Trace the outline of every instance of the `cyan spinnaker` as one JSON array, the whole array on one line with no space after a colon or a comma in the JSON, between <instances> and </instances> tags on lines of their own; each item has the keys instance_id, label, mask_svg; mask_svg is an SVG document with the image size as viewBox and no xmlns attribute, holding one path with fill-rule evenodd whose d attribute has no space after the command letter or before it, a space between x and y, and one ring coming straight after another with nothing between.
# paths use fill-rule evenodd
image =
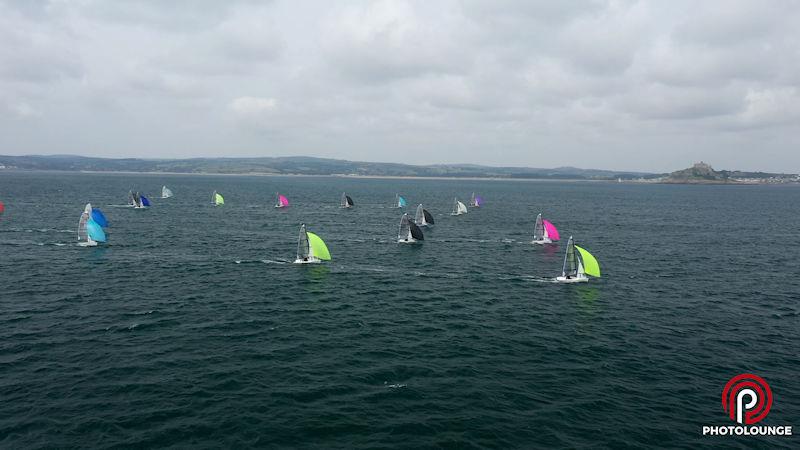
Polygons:
<instances>
[{"instance_id":1,"label":"cyan spinnaker","mask_svg":"<svg viewBox=\"0 0 800 450\"><path fill-rule=\"evenodd\" d=\"M89 239L98 242L106 242L106 236L101 226L96 222L92 219L88 219L86 223L86 229Z\"/></svg>"}]
</instances>

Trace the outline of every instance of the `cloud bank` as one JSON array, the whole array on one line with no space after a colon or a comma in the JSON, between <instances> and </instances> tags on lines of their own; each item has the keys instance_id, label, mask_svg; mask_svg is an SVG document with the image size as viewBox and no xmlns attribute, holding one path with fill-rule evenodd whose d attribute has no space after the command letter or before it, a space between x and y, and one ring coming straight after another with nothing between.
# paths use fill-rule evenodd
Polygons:
<instances>
[{"instance_id":1,"label":"cloud bank","mask_svg":"<svg viewBox=\"0 0 800 450\"><path fill-rule=\"evenodd\" d=\"M415 163L455 162L546 167L567 166L663 171L681 168L700 158L722 168L800 171L800 89L800 4L793 1L762 2L738 0L700 2L471 0L417 1L171 1L44 0L40 1L0 1L0 154L67 153L116 157L264 156L301 155Z\"/></svg>"}]
</instances>

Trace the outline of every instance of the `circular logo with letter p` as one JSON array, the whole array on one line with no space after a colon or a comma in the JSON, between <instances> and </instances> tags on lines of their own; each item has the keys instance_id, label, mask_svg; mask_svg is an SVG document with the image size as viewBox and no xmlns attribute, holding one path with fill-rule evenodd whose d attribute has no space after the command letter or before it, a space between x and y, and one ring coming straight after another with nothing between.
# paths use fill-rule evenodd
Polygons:
<instances>
[{"instance_id":1,"label":"circular logo with letter p","mask_svg":"<svg viewBox=\"0 0 800 450\"><path fill-rule=\"evenodd\" d=\"M772 393L770 387L764 379L754 374L740 374L730 379L726 384L722 393L722 405L731 420L743 425L749 425L757 423L766 417L772 405Z\"/></svg>"}]
</instances>

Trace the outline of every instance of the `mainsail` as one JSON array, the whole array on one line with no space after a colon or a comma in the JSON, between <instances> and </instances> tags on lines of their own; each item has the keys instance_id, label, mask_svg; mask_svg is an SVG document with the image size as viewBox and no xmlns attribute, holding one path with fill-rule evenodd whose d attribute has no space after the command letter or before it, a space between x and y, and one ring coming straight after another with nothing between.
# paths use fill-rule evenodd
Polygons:
<instances>
[{"instance_id":1,"label":"mainsail","mask_svg":"<svg viewBox=\"0 0 800 450\"><path fill-rule=\"evenodd\" d=\"M303 223L300 228L300 232L298 241L297 254L297 260L307 260L310 255L310 250L308 237L305 226Z\"/></svg>"},{"instance_id":2,"label":"mainsail","mask_svg":"<svg viewBox=\"0 0 800 450\"><path fill-rule=\"evenodd\" d=\"M461 202L456 198L454 201L453 211L450 215L461 215L467 213L467 207Z\"/></svg>"},{"instance_id":3,"label":"mainsail","mask_svg":"<svg viewBox=\"0 0 800 450\"><path fill-rule=\"evenodd\" d=\"M422 204L419 204L416 210L414 221L417 225L420 225L425 223L424 209Z\"/></svg>"},{"instance_id":4,"label":"mainsail","mask_svg":"<svg viewBox=\"0 0 800 450\"><path fill-rule=\"evenodd\" d=\"M128 201L128 205L136 207L138 203L134 194L132 191L129 191Z\"/></svg>"},{"instance_id":5,"label":"mainsail","mask_svg":"<svg viewBox=\"0 0 800 450\"><path fill-rule=\"evenodd\" d=\"M91 217L91 213L92 209L91 204L87 204L84 210L81 215L79 222L77 234L78 234L78 240L82 242L88 241L87 223Z\"/></svg>"},{"instance_id":6,"label":"mainsail","mask_svg":"<svg viewBox=\"0 0 800 450\"><path fill-rule=\"evenodd\" d=\"M407 212L401 218L398 235L398 241L412 242L415 240L424 240L424 236L421 230L416 224L409 220Z\"/></svg>"},{"instance_id":7,"label":"mainsail","mask_svg":"<svg viewBox=\"0 0 800 450\"><path fill-rule=\"evenodd\" d=\"M580 261L579 261L572 236L570 236L567 246L565 256L562 272L562 277L576 277L579 272L579 267Z\"/></svg>"},{"instance_id":8,"label":"mainsail","mask_svg":"<svg viewBox=\"0 0 800 450\"><path fill-rule=\"evenodd\" d=\"M161 197L164 198L169 198L173 196L173 192L168 188L166 186L162 186L162 193Z\"/></svg>"},{"instance_id":9,"label":"mainsail","mask_svg":"<svg viewBox=\"0 0 800 450\"><path fill-rule=\"evenodd\" d=\"M541 213L537 215L534 229L534 233L533 237L534 241L539 241L544 239L545 235L542 216Z\"/></svg>"}]
</instances>

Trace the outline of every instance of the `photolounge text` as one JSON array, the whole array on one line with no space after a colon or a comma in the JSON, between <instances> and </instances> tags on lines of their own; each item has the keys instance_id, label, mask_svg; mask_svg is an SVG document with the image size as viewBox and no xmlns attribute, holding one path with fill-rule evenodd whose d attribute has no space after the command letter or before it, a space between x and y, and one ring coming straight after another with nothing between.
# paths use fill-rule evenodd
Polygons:
<instances>
[{"instance_id":1,"label":"photolounge text","mask_svg":"<svg viewBox=\"0 0 800 450\"><path fill-rule=\"evenodd\" d=\"M740 426L728 425L726 426L703 426L702 431L704 436L792 436L792 426Z\"/></svg>"}]
</instances>

